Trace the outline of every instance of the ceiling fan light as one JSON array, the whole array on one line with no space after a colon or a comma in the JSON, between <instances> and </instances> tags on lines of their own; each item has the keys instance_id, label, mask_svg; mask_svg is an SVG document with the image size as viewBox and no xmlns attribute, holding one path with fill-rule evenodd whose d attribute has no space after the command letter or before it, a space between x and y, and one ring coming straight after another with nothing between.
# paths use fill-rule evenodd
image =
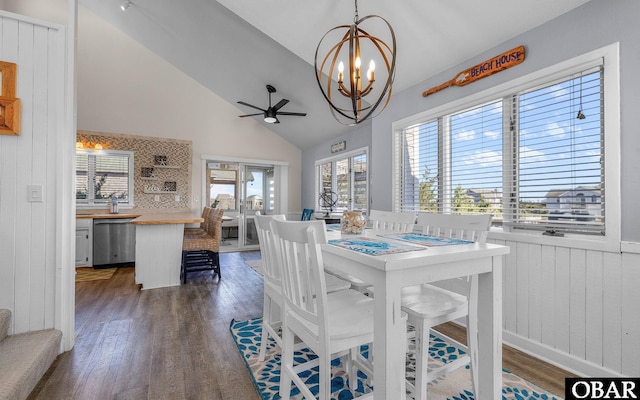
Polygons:
<instances>
[{"instance_id":1,"label":"ceiling fan light","mask_svg":"<svg viewBox=\"0 0 640 400\"><path fill-rule=\"evenodd\" d=\"M266 116L264 119L265 122L270 123L274 123L278 120L274 117L270 116Z\"/></svg>"}]
</instances>

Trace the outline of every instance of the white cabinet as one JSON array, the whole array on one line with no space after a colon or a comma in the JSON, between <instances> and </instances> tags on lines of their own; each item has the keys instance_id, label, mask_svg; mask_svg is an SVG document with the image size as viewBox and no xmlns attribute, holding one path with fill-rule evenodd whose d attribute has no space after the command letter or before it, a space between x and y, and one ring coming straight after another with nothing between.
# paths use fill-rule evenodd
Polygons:
<instances>
[{"instance_id":1,"label":"white cabinet","mask_svg":"<svg viewBox=\"0 0 640 400\"><path fill-rule=\"evenodd\" d=\"M91 218L82 218L80 219L76 219L76 239L75 266L78 267L91 266L93 262L92 261L92 228L93 226Z\"/></svg>"}]
</instances>

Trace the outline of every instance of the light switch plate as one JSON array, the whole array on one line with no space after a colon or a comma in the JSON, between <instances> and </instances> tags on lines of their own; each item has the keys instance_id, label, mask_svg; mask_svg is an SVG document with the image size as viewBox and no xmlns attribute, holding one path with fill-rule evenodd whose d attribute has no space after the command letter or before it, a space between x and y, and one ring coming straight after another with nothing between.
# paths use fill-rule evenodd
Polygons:
<instances>
[{"instance_id":1,"label":"light switch plate","mask_svg":"<svg viewBox=\"0 0 640 400\"><path fill-rule=\"evenodd\" d=\"M43 200L43 186L41 185L28 185L28 201L31 202L42 202Z\"/></svg>"}]
</instances>

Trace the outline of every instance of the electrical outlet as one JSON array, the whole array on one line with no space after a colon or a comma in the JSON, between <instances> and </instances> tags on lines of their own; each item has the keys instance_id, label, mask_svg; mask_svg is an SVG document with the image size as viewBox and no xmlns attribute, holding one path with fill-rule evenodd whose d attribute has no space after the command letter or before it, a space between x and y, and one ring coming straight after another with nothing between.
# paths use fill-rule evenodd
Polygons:
<instances>
[{"instance_id":1,"label":"electrical outlet","mask_svg":"<svg viewBox=\"0 0 640 400\"><path fill-rule=\"evenodd\" d=\"M154 196L154 201L157 202L161 201L160 200L160 195L155 194L157 195Z\"/></svg>"},{"instance_id":2,"label":"electrical outlet","mask_svg":"<svg viewBox=\"0 0 640 400\"><path fill-rule=\"evenodd\" d=\"M178 202L180 201L180 195L175 195L175 201Z\"/></svg>"}]
</instances>

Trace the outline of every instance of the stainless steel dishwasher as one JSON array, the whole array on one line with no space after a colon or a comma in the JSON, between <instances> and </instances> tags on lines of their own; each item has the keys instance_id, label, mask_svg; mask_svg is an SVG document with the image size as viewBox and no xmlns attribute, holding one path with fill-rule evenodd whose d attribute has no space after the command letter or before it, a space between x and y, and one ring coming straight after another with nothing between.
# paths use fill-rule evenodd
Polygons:
<instances>
[{"instance_id":1,"label":"stainless steel dishwasher","mask_svg":"<svg viewBox=\"0 0 640 400\"><path fill-rule=\"evenodd\" d=\"M103 268L127 264L133 264L135 261L135 225L131 224L132 218L106 218L102 219L94 219L93 224L93 264L94 268Z\"/></svg>"}]
</instances>

